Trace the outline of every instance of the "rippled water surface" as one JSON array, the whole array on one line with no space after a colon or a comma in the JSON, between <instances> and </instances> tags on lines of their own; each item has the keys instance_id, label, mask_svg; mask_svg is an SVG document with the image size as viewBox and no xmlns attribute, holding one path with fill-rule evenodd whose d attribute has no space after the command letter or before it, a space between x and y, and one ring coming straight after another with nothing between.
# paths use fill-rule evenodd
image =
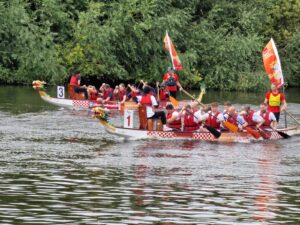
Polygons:
<instances>
[{"instance_id":1,"label":"rippled water surface","mask_svg":"<svg viewBox=\"0 0 300 225\"><path fill-rule=\"evenodd\" d=\"M12 94L8 94L14 88L4 87L0 94L0 224L181 224L300 224L300 136L285 140L247 144L221 144L193 141L126 141L106 133L97 122L85 113L75 113L44 104L30 88L19 88ZM300 117L299 91L296 91L289 110ZM250 104L258 104L257 95L245 95L236 99L236 103L243 103L246 98L252 99Z\"/></svg>"}]
</instances>

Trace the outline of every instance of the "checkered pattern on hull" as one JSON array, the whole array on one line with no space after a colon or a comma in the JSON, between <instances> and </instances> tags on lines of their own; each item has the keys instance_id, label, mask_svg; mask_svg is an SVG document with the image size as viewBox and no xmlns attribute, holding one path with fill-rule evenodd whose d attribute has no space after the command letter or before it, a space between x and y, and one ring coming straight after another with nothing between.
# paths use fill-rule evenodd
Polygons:
<instances>
[{"instance_id":1,"label":"checkered pattern on hull","mask_svg":"<svg viewBox=\"0 0 300 225\"><path fill-rule=\"evenodd\" d=\"M73 100L72 104L73 102L73 107L76 108L89 108L89 101L81 100Z\"/></svg>"},{"instance_id":2,"label":"checkered pattern on hull","mask_svg":"<svg viewBox=\"0 0 300 225\"><path fill-rule=\"evenodd\" d=\"M214 137L212 134L208 133L199 133L193 132L195 133L183 132L172 132L154 131L150 131L146 134L149 136L152 136L164 138L187 138L199 140L208 140L212 141L216 139Z\"/></svg>"}]
</instances>

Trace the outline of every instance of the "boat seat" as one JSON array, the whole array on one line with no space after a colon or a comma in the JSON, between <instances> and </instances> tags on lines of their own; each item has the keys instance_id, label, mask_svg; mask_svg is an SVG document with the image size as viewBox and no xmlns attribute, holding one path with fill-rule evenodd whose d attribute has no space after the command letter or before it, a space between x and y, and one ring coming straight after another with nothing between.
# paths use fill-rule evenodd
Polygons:
<instances>
[{"instance_id":1,"label":"boat seat","mask_svg":"<svg viewBox=\"0 0 300 225\"><path fill-rule=\"evenodd\" d=\"M74 89L74 85L70 85L69 83L68 87L68 91L70 99L77 100L86 100L84 94L85 93L80 92L82 93L76 93Z\"/></svg>"}]
</instances>

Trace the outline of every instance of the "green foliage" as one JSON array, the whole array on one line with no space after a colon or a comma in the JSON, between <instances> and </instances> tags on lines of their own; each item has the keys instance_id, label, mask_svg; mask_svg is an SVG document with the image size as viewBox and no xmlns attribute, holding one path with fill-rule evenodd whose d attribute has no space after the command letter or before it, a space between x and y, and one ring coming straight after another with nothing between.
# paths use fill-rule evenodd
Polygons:
<instances>
[{"instance_id":1,"label":"green foliage","mask_svg":"<svg viewBox=\"0 0 300 225\"><path fill-rule=\"evenodd\" d=\"M253 90L264 89L268 83L261 59L261 51L272 36L278 45L285 77L290 86L299 86L300 64L298 60L300 52L300 33L299 29L300 19L300 0L255 0L251 1L241 0L205 0L201 1L191 0L74 0L0 0L0 83L20 83L25 84L37 79L42 79L48 82L59 83L67 81L74 70L80 70L83 76L114 81L138 80L142 79L151 82L161 80L166 68L170 63L170 58L163 45L163 39L167 30L172 38L183 65L183 71L178 72L181 82L185 86L200 88L200 83L204 80L208 88L227 90Z\"/></svg>"}]
</instances>

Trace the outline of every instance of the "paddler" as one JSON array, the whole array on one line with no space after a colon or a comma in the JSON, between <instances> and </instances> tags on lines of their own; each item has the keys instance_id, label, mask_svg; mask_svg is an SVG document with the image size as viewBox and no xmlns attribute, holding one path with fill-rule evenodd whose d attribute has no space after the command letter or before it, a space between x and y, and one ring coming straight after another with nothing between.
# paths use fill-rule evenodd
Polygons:
<instances>
[{"instance_id":1,"label":"paddler","mask_svg":"<svg viewBox=\"0 0 300 225\"><path fill-rule=\"evenodd\" d=\"M253 127L260 128L263 124L266 121L261 117L260 113L255 113L255 111L250 108L252 107L246 105L240 113L241 117L242 115L244 119L247 123L249 127Z\"/></svg>"},{"instance_id":2,"label":"paddler","mask_svg":"<svg viewBox=\"0 0 300 225\"><path fill-rule=\"evenodd\" d=\"M133 100L133 98L141 95L140 90L134 85L132 85L128 84L128 86L130 89L130 91L128 95L127 94L127 99L130 100L130 99Z\"/></svg>"},{"instance_id":3,"label":"paddler","mask_svg":"<svg viewBox=\"0 0 300 225\"><path fill-rule=\"evenodd\" d=\"M281 111L285 111L287 108L287 104L284 95L279 91L278 86L276 83L272 83L271 86L271 90L266 93L264 103L266 103L268 106L268 111L272 112L275 116L278 123L280 117L280 113Z\"/></svg>"},{"instance_id":4,"label":"paddler","mask_svg":"<svg viewBox=\"0 0 300 225\"><path fill-rule=\"evenodd\" d=\"M266 103L262 103L261 105L260 103L260 109L259 111L254 114L256 114L260 115L263 119L264 121L262 125L267 128L270 127L274 130L276 130L278 122L277 121L275 114L273 112L267 111L267 109L268 105Z\"/></svg>"},{"instance_id":5,"label":"paddler","mask_svg":"<svg viewBox=\"0 0 300 225\"><path fill-rule=\"evenodd\" d=\"M175 110L174 106L172 104L168 104L166 107L167 113L167 125L169 128L176 129L181 129L182 127L181 115L184 109L184 108L179 111Z\"/></svg>"},{"instance_id":6,"label":"paddler","mask_svg":"<svg viewBox=\"0 0 300 225\"><path fill-rule=\"evenodd\" d=\"M124 83L120 83L119 85L118 92L117 96L119 101L121 102L119 103L124 103L127 99L127 95L126 88Z\"/></svg>"},{"instance_id":7,"label":"paddler","mask_svg":"<svg viewBox=\"0 0 300 225\"><path fill-rule=\"evenodd\" d=\"M166 126L166 116L164 111L155 111L154 113L153 107L158 108L158 103L155 97L150 93L151 91L150 87L149 86L145 86L143 90L144 95L142 96L137 96L133 98L135 102L136 102L140 105L138 106L142 106L146 107L146 113L147 119L161 119L161 121L163 125L163 129L164 131L168 131L172 130L172 129Z\"/></svg>"},{"instance_id":8,"label":"paddler","mask_svg":"<svg viewBox=\"0 0 300 225\"><path fill-rule=\"evenodd\" d=\"M102 93L102 97L97 99L97 101L99 101L103 103L107 103L106 102L114 100L114 90L109 86L111 85L103 83L100 88L100 90Z\"/></svg>"},{"instance_id":9,"label":"paddler","mask_svg":"<svg viewBox=\"0 0 300 225\"><path fill-rule=\"evenodd\" d=\"M199 118L203 116L202 115L201 110L199 110L195 111L191 106L192 105L186 105L184 108L183 117L184 123L183 130L186 131L195 131L199 129L200 128L200 124L199 123L201 122L202 118Z\"/></svg>"},{"instance_id":10,"label":"paddler","mask_svg":"<svg viewBox=\"0 0 300 225\"><path fill-rule=\"evenodd\" d=\"M85 96L86 99L88 99L88 95L87 88L85 85L81 86L80 87L81 83L81 76L79 71L76 72L76 73L72 75L70 81L69 85L74 87L74 92L78 93L82 93L83 92Z\"/></svg>"},{"instance_id":11,"label":"paddler","mask_svg":"<svg viewBox=\"0 0 300 225\"><path fill-rule=\"evenodd\" d=\"M165 84L163 82L160 86L158 81L157 84L159 91L159 99L163 101L168 101L169 99L169 92L166 88Z\"/></svg>"},{"instance_id":12,"label":"paddler","mask_svg":"<svg viewBox=\"0 0 300 225\"><path fill-rule=\"evenodd\" d=\"M213 102L209 105L211 105L211 111L210 111L206 113L204 118L205 122L205 125L216 129L220 129L221 122L224 120L223 114L219 112L219 104L217 102Z\"/></svg>"},{"instance_id":13,"label":"paddler","mask_svg":"<svg viewBox=\"0 0 300 225\"><path fill-rule=\"evenodd\" d=\"M242 116L238 115L238 114L234 106L230 106L227 110L227 114L226 112L223 117L224 121L226 121L238 127L239 127L240 130L243 130L244 127L247 127L248 124L247 123ZM225 126L223 125L223 127L227 127Z\"/></svg>"},{"instance_id":14,"label":"paddler","mask_svg":"<svg viewBox=\"0 0 300 225\"><path fill-rule=\"evenodd\" d=\"M231 105L233 104L229 101L225 101L224 103L224 107L223 114L226 114L228 111L229 107L233 106Z\"/></svg>"},{"instance_id":15,"label":"paddler","mask_svg":"<svg viewBox=\"0 0 300 225\"><path fill-rule=\"evenodd\" d=\"M179 81L178 75L173 71L172 67L168 67L167 72L163 77L163 82L161 83L165 84L166 88L170 94L170 96L174 97L176 100L177 92L177 85L181 90L182 88L182 87Z\"/></svg>"},{"instance_id":16,"label":"paddler","mask_svg":"<svg viewBox=\"0 0 300 225\"><path fill-rule=\"evenodd\" d=\"M96 86L89 85L87 89L89 98L87 99L96 101L98 97L99 98L100 96L98 90L94 87Z\"/></svg>"},{"instance_id":17,"label":"paddler","mask_svg":"<svg viewBox=\"0 0 300 225\"><path fill-rule=\"evenodd\" d=\"M143 84L143 88L142 86L143 90L147 85L150 89L150 94L153 94L151 95L156 96L156 90L148 84L148 82L141 80L139 81Z\"/></svg>"}]
</instances>

